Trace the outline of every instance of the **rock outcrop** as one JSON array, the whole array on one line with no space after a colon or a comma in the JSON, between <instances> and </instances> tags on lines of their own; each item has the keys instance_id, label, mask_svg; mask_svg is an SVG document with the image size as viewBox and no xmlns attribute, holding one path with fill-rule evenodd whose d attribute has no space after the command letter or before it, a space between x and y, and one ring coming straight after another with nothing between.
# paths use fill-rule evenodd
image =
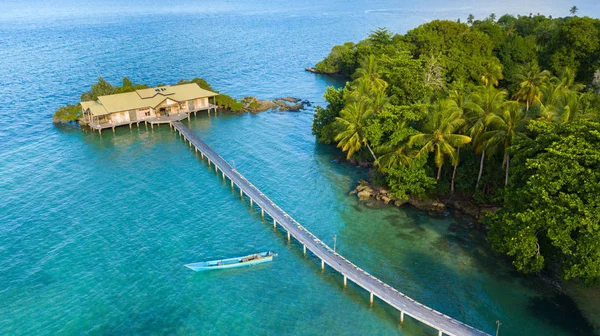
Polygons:
<instances>
[{"instance_id":1,"label":"rock outcrop","mask_svg":"<svg viewBox=\"0 0 600 336\"><path fill-rule=\"evenodd\" d=\"M446 211L450 208L458 211L477 220L479 220L498 211L500 207L492 206L485 206L477 205L468 200L458 198L444 200L432 199L424 200L413 196L407 200L399 199L390 194L388 190L382 187L375 186L365 180L359 180L358 185L350 194L356 194L360 200L364 201L373 200L379 201L386 204L392 204L399 207L408 204L418 209L430 212L442 212Z\"/></svg>"},{"instance_id":2,"label":"rock outcrop","mask_svg":"<svg viewBox=\"0 0 600 336\"><path fill-rule=\"evenodd\" d=\"M371 200L376 200L388 204L392 204L399 207L407 203L415 207L416 208L428 211L443 211L446 209L444 204L437 200L421 200L415 197L412 197L407 200L399 199L395 197L386 189L382 187L375 186L364 180L360 180L358 186L350 194L356 194L362 201Z\"/></svg>"},{"instance_id":3,"label":"rock outcrop","mask_svg":"<svg viewBox=\"0 0 600 336\"><path fill-rule=\"evenodd\" d=\"M311 103L309 101L296 98L292 97L288 97L278 98L271 100L261 100L255 97L246 97L241 99L241 101L244 105L243 112L257 113L269 110L274 110L282 112L287 111L292 112L296 112L303 109L307 106L311 106Z\"/></svg>"}]
</instances>

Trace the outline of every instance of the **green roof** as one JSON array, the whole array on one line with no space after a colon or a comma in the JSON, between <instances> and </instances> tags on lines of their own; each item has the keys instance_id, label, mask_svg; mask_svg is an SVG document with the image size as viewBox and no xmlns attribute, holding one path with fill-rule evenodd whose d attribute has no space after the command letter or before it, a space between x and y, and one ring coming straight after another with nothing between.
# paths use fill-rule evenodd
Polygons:
<instances>
[{"instance_id":1,"label":"green roof","mask_svg":"<svg viewBox=\"0 0 600 336\"><path fill-rule=\"evenodd\" d=\"M124 111L143 108L154 108L167 99L169 99L181 102L189 100L216 96L216 93L201 88L195 83L167 86L152 88L142 89L131 92L103 96L99 96L97 101L80 102L81 106L85 110L89 109L94 116L109 114Z\"/></svg>"}]
</instances>

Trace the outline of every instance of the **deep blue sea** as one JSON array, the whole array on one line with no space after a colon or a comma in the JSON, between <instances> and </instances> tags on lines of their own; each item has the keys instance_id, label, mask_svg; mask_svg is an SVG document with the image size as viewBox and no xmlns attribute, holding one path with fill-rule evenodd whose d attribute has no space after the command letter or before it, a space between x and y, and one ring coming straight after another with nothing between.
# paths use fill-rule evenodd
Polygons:
<instances>
[{"instance_id":1,"label":"deep blue sea","mask_svg":"<svg viewBox=\"0 0 600 336\"><path fill-rule=\"evenodd\" d=\"M322 274L315 257L304 258L299 244L288 244L284 233L276 231L245 203L169 129L124 128L98 135L74 126L53 126L50 115L61 105L78 102L79 96L99 75L116 84L125 76L140 84L172 83L183 78L203 77L219 90L239 98L250 95L266 98L294 96L322 105L326 86L343 84L338 80L302 71L323 58L334 44L361 40L379 26L403 33L431 19L464 19L472 12L478 19L494 13L566 15L573 4L579 7L581 15L600 16L600 6L595 0L571 1L340 1L236 1L76 1L32 1L2 0L0 11L0 335L130 335L241 335L433 335L437 332L409 319L400 327L398 312L379 301L370 309L368 293L351 284L344 291L341 276L329 270ZM468 230L464 221L450 214L435 216L408 208L366 205L348 193L367 172L334 160L340 154L333 148L316 144L310 128L314 107L298 113L267 112L256 115L200 116L190 121L190 127L289 214L330 245L337 236L337 250L353 262L418 301L487 332L496 333L496 321L501 321L500 335L576 335L597 333L590 303L574 299L547 281L516 275L509 262L490 251L481 233ZM280 254L273 263L245 269L208 273L194 273L181 267L185 263L240 255L270 250Z\"/></svg>"}]
</instances>

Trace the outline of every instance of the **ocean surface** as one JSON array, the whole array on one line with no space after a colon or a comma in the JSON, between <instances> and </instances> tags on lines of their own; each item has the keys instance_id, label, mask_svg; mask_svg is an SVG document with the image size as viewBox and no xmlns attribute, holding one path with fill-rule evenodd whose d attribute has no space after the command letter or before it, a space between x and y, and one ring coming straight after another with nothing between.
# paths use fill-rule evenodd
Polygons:
<instances>
[{"instance_id":1,"label":"ocean surface","mask_svg":"<svg viewBox=\"0 0 600 336\"><path fill-rule=\"evenodd\" d=\"M478 19L494 13L567 15L572 1L298 1L138 1L3 1L0 17L0 335L133 335L282 335L433 335L437 332L409 318L401 327L398 312L377 299L370 309L368 293L352 284L343 290L342 277L330 270L322 274L317 260L273 228L195 155L168 127L123 129L98 135L74 126L52 125L51 116L60 105L78 102L79 96L99 75L116 84L126 75L136 83L172 83L183 78L203 77L219 90L239 98L250 95L266 98L294 96L322 105L326 86L343 84L339 80L303 72L325 56L333 45L362 39L379 26L401 33L435 18L464 19L472 12ZM316 144L310 128L314 107L298 113L267 112L256 115L197 116L188 125L277 204L331 246L336 235L336 249L353 262L414 299L488 333L495 333L500 320L500 335L588 335L597 332L585 308L548 281L516 275L509 262L490 251L481 233L467 229L467 223L450 213L436 216L412 209L363 204L349 192L366 171L334 160L341 154L333 148ZM194 273L182 267L184 263L270 251L280 254L272 263L250 268L210 273ZM600 16L600 4L588 0L576 3L581 15Z\"/></svg>"}]
</instances>

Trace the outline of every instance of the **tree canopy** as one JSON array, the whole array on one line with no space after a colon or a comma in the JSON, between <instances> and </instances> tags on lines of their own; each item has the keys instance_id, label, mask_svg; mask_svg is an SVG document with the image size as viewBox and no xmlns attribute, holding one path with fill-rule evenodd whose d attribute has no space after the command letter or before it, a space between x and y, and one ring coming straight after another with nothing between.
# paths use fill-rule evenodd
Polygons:
<instances>
[{"instance_id":1,"label":"tree canopy","mask_svg":"<svg viewBox=\"0 0 600 336\"><path fill-rule=\"evenodd\" d=\"M436 20L422 25L400 36L380 27L362 41L334 47L330 55L317 65L318 71L345 76L349 80L343 89L328 88L326 93L327 107L317 106L312 129L319 142L337 145L349 159L372 162L375 174L374 180L387 187L399 199L447 197L457 194L475 203L501 205L502 211L486 219L490 226L489 239L495 249L513 258L515 267L521 272L538 272L551 266L568 279L581 279L588 283L598 282L600 271L599 165L600 103L600 20L584 17L551 18L539 15L533 16L491 15L481 21L470 15L466 23Z\"/></svg>"}]
</instances>

